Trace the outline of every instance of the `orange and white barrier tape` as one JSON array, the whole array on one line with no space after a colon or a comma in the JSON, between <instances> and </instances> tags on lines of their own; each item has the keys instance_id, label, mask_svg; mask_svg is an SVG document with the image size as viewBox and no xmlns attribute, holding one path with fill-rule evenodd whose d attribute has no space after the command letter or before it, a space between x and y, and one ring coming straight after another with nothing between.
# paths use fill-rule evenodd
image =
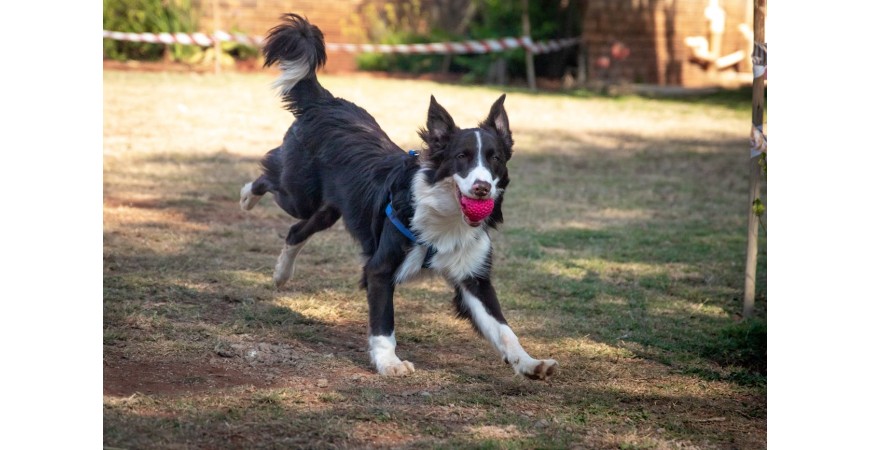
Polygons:
<instances>
[{"instance_id":1,"label":"orange and white barrier tape","mask_svg":"<svg viewBox=\"0 0 870 450\"><path fill-rule=\"evenodd\" d=\"M360 44L326 43L327 50L342 51L353 53L421 54L480 54L501 52L513 49L523 48L537 54L552 52L579 44L580 37L534 42L526 36L521 38L508 38L436 43L406 44L387 45L383 44ZM199 45L204 47L211 46L216 42L235 42L258 47L262 45L264 39L260 37L251 37L240 34L231 34L218 30L212 35L201 33L129 33L103 30L103 37L110 39L137 42L168 44Z\"/></svg>"},{"instance_id":2,"label":"orange and white barrier tape","mask_svg":"<svg viewBox=\"0 0 870 450\"><path fill-rule=\"evenodd\" d=\"M213 35L209 35L202 33L135 33L111 31L103 30L103 37L109 39L125 41L164 44L174 44L208 46L212 46L216 42L239 42L247 45L258 46L262 44L263 39L259 37L250 37L240 34L231 34L221 31L216 31Z\"/></svg>"}]
</instances>

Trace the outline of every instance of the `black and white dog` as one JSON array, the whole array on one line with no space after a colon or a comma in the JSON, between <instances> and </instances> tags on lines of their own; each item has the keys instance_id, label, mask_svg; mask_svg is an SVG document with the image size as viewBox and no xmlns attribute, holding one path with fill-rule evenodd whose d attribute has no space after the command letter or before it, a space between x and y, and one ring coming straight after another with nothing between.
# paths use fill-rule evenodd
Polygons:
<instances>
[{"instance_id":1,"label":"black and white dog","mask_svg":"<svg viewBox=\"0 0 870 450\"><path fill-rule=\"evenodd\" d=\"M478 332L494 346L518 374L541 380L553 374L558 363L553 359L539 360L528 356L504 318L490 279L492 252L488 231L503 220L501 207L509 178L506 164L511 157L513 142L502 95L492 106L487 118L477 128L459 129L447 111L431 97L426 128L418 132L426 145L419 156L407 153L394 144L366 111L347 100L336 98L318 82L315 71L327 61L322 32L297 14L286 14L281 24L270 31L264 47L265 65L279 64L282 73L275 84L296 120L288 130L281 146L268 152L261 161L263 175L241 188L241 208L249 210L269 191L279 206L298 221L291 227L274 272L274 280L279 288L293 276L296 257L311 235L328 228L343 216L347 229L361 245L365 261L361 286L366 289L369 307L369 350L372 361L380 375L405 375L415 371L413 363L397 358L394 328L393 294L396 284L412 279L425 268L443 275L455 289L454 303L459 316L469 319Z\"/></svg>"}]
</instances>

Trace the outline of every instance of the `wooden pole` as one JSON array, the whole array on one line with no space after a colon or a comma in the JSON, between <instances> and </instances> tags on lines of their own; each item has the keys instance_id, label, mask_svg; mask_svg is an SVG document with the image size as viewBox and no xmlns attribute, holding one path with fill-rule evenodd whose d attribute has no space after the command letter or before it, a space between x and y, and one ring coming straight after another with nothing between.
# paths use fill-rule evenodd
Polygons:
<instances>
[{"instance_id":1,"label":"wooden pole","mask_svg":"<svg viewBox=\"0 0 870 450\"><path fill-rule=\"evenodd\" d=\"M759 217L754 213L753 202L760 197L760 188L761 168L759 164L760 155L750 158L750 186L747 245L743 315L744 320L754 316L758 242L758 229ZM763 125L765 100L765 76L760 76L753 79L752 120L753 127L759 127ZM754 42L764 44L765 38L766 0L754 0Z\"/></svg>"},{"instance_id":2,"label":"wooden pole","mask_svg":"<svg viewBox=\"0 0 870 450\"><path fill-rule=\"evenodd\" d=\"M535 77L533 55L531 50L526 49L526 60L527 76L529 87L532 91L536 91L536 82ZM529 13L528 0L523 0L522 3L523 12L522 21L523 32L524 36L531 37Z\"/></svg>"}]
</instances>

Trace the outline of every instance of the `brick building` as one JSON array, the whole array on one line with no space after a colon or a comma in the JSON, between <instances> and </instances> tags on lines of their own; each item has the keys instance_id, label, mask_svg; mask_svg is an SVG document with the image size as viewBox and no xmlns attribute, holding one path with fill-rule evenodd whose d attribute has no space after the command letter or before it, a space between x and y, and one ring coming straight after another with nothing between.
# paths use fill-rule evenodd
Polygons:
<instances>
[{"instance_id":1,"label":"brick building","mask_svg":"<svg viewBox=\"0 0 870 450\"><path fill-rule=\"evenodd\" d=\"M212 30L215 26L215 9L219 29L230 30L254 36L265 36L270 29L279 23L280 16L291 11L304 16L321 29L327 42L360 43L359 35L354 29L352 17L359 15L364 5L383 3L383 0L193 0L193 6L201 12L199 25L202 30ZM327 51L327 64L323 70L327 72L335 72L352 71L356 69L354 55L346 52L333 52Z\"/></svg>"},{"instance_id":2,"label":"brick building","mask_svg":"<svg viewBox=\"0 0 870 450\"><path fill-rule=\"evenodd\" d=\"M642 83L691 87L751 83L751 32L753 21L753 1L748 0L588 0L584 21L583 34L589 57L589 80ZM628 48L628 56L621 61L612 54L619 53L620 43Z\"/></svg>"}]
</instances>

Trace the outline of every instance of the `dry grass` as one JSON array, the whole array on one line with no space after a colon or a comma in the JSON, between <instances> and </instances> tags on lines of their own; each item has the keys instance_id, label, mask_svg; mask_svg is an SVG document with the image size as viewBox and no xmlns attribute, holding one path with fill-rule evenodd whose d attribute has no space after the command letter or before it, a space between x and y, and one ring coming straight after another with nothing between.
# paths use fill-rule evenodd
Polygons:
<instances>
[{"instance_id":1,"label":"dry grass","mask_svg":"<svg viewBox=\"0 0 870 450\"><path fill-rule=\"evenodd\" d=\"M398 351L419 368L411 378L385 379L373 374L366 357L366 297L357 288L359 251L340 224L316 236L300 256L296 279L282 292L271 287L271 270L291 221L269 201L245 214L238 209L239 186L256 176L259 156L277 145L292 119L269 89L271 75L212 75L104 72L104 445L123 448L376 447L431 448L762 448L766 446L766 350L743 340L764 324L736 325L742 278L748 112L706 103L510 93L506 104L517 143L503 231L496 234L496 282L508 319L532 355L559 359L562 372L547 384L515 378L467 324L452 317L448 289L437 278L401 287L396 294ZM416 148L430 93L465 127L480 121L501 91L414 81L325 77L321 80L334 93L366 108L401 147ZM766 258L762 250L759 278L761 317L765 316Z\"/></svg>"}]
</instances>

